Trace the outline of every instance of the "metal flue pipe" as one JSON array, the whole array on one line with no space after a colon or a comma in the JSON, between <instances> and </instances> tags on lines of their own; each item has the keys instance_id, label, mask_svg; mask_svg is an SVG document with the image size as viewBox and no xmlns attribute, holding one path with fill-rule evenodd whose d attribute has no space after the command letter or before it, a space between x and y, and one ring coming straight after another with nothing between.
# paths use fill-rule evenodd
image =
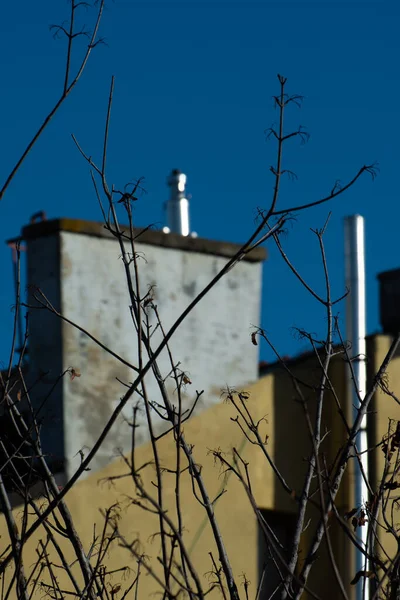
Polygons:
<instances>
[{"instance_id":1,"label":"metal flue pipe","mask_svg":"<svg viewBox=\"0 0 400 600\"><path fill-rule=\"evenodd\" d=\"M189 202L185 192L187 176L175 168L167 179L167 183L170 189L170 197L166 204L167 218L167 227L164 228L164 232L176 233L186 237L190 234L189 211Z\"/></svg>"},{"instance_id":2,"label":"metal flue pipe","mask_svg":"<svg viewBox=\"0 0 400 600\"><path fill-rule=\"evenodd\" d=\"M349 291L346 301L346 336L351 345L349 352L354 376L354 381L349 368L348 389L348 396L352 403L353 409L353 423L357 416L360 404L360 398L364 399L366 392L366 318L364 220L361 215L353 215L345 218L344 225L345 251L345 265L346 287ZM355 507L360 509L368 499L368 490L359 463L354 460ZM365 415L357 440L357 446L365 476L368 481L368 459L367 418ZM356 600L367 600L369 596L369 583L368 578L361 578L357 585L356 592ZM368 570L363 553L355 547L356 554L355 561L356 573L363 570ZM368 533L368 527L364 526L359 528L363 548L367 549Z\"/></svg>"}]
</instances>

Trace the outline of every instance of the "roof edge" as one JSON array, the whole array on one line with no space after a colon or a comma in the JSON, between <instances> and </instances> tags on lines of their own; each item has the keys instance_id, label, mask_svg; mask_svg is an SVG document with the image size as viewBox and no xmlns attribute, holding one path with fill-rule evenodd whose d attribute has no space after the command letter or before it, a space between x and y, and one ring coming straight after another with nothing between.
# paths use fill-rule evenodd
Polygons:
<instances>
[{"instance_id":1,"label":"roof edge","mask_svg":"<svg viewBox=\"0 0 400 600\"><path fill-rule=\"evenodd\" d=\"M242 246L239 244L196 237L185 237L177 234L144 228L134 228L135 238L140 243L213 255L230 258L234 256ZM25 240L34 239L64 231L79 234L111 239L115 238L103 223L77 219L60 218L42 221L23 227L21 237ZM265 248L258 247L245 255L244 260L252 262L262 262L268 257ZM121 226L123 232L129 234L129 227Z\"/></svg>"}]
</instances>

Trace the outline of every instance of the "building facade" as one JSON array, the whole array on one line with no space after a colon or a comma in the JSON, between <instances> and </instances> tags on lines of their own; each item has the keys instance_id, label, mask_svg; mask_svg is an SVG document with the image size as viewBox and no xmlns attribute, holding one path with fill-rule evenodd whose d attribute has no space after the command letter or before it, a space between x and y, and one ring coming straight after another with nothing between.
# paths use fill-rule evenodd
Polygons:
<instances>
[{"instance_id":1,"label":"building facade","mask_svg":"<svg viewBox=\"0 0 400 600\"><path fill-rule=\"evenodd\" d=\"M315 400L321 376L321 366L316 354L306 355L258 370L258 350L249 333L260 323L262 250L254 250L221 280L180 326L169 347L188 383L182 389L183 411L190 410L198 391L204 390L192 416L181 426L206 485L236 579L250 581L252 597L269 598L279 583L276 567L243 483L217 459L219 453L231 462L236 453L248 468L252 495L267 524L282 542L284 557L292 537L298 504L313 446L299 394L303 393L310 419L315 417ZM25 368L28 385L33 385L36 407L51 397L41 422L44 453L61 475L60 487L71 477L84 455L91 449L127 387L134 381L138 359L137 341L118 243L102 224L64 219L31 224L21 234L27 245L27 256L30 315L29 361ZM118 530L126 543L115 543L103 560L108 570L137 569L137 558L128 547L134 543L152 568L140 581L140 595L146 598L163 592L159 582L159 522L156 515L142 505L142 497L127 467L132 447L132 410L141 399L138 395L128 404L83 478L70 490L66 500L86 553L90 551L96 532L102 529L107 509L118 506ZM137 232L136 249L140 263L143 298L149 293L167 331L185 309L240 247L236 245L152 231ZM194 488L191 470L185 465L179 484L180 513L177 508L175 469L181 451L173 431L168 432L156 409L154 421L162 470L164 509L175 524L180 520L187 550L206 591L210 586L210 555L219 556L210 522ZM396 354L389 366L386 380L377 389L368 416L370 491L380 489L387 465L387 455L381 450L391 424L400 422L400 355ZM348 384L349 370L341 354L331 361L322 417L324 467L328 473L345 442L353 408ZM349 541L351 526L346 517L354 507L354 460L350 462L335 502L336 510L327 525L335 561L349 598L354 598L355 563L353 546ZM323 600L336 600L341 594L327 547L322 543L308 585ZM135 461L140 467L141 486L155 491L154 448L147 429L145 416L141 414L136 432ZM396 332L396 319L382 320L384 332L367 338L368 387L372 386ZM321 508L315 479L301 539L299 569L307 553ZM243 427L238 408L222 391L228 387L245 393L245 404L264 442L256 445L250 428ZM389 532L382 515L377 533L380 556L394 557L397 551L396 535ZM165 349L158 358L169 395L178 402L176 383L168 375L171 371L170 356ZM39 530L25 545L25 563L33 566L43 531ZM146 380L147 393L155 408L163 402L153 373ZM60 534L59 543L66 557L73 563L71 542ZM72 593L67 575L61 569L57 583L66 594ZM163 334L157 322L149 320L156 348ZM18 525L36 518L13 510ZM0 517L0 539L7 539L7 522ZM127 586L129 580L116 574L112 585ZM221 594L216 587L209 596Z\"/></svg>"}]
</instances>

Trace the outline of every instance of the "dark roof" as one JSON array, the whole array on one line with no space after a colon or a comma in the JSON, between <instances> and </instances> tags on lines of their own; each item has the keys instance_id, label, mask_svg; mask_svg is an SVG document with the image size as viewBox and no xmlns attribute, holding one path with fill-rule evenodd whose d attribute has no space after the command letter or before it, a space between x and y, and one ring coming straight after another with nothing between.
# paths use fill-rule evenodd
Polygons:
<instances>
[{"instance_id":1,"label":"dark roof","mask_svg":"<svg viewBox=\"0 0 400 600\"><path fill-rule=\"evenodd\" d=\"M187 237L172 233L167 233L150 229L134 229L137 241L141 243L208 254L230 258L236 254L242 245L229 242L210 240L197 237ZM63 231L92 236L109 238L113 237L103 223L74 219L61 218L50 220L45 220L25 226L22 231L22 239L28 240L52 234L56 232ZM267 254L264 248L258 247L247 254L243 259L252 262L260 262L266 260ZM121 227L124 232L129 233L129 228Z\"/></svg>"},{"instance_id":2,"label":"dark roof","mask_svg":"<svg viewBox=\"0 0 400 600\"><path fill-rule=\"evenodd\" d=\"M283 369L282 360L289 369L316 356L314 350L310 351L305 351L293 356L282 355L281 360L271 361L259 361L259 376L262 377L272 371L274 371L280 368Z\"/></svg>"}]
</instances>

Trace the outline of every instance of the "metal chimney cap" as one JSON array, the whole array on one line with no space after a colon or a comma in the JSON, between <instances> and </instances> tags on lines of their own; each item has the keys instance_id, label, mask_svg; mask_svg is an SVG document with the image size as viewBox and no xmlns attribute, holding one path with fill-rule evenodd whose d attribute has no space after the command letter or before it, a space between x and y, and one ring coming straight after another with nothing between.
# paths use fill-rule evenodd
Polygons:
<instances>
[{"instance_id":1,"label":"metal chimney cap","mask_svg":"<svg viewBox=\"0 0 400 600\"><path fill-rule=\"evenodd\" d=\"M170 187L177 186L179 192L184 192L187 179L186 175L179 170L175 168L167 178L167 183Z\"/></svg>"},{"instance_id":2,"label":"metal chimney cap","mask_svg":"<svg viewBox=\"0 0 400 600\"><path fill-rule=\"evenodd\" d=\"M168 228L171 233L177 233L184 236L188 236L190 233L189 214L189 200L186 196L185 190L187 178L179 169L173 169L167 179L167 183L170 189L170 198L166 203L167 221L167 228L163 228L166 233Z\"/></svg>"},{"instance_id":3,"label":"metal chimney cap","mask_svg":"<svg viewBox=\"0 0 400 600\"><path fill-rule=\"evenodd\" d=\"M186 185L187 178L186 175L179 170L175 168L167 178L167 183L171 190L171 198L174 197L176 192L178 192L177 200L184 194Z\"/></svg>"}]
</instances>

